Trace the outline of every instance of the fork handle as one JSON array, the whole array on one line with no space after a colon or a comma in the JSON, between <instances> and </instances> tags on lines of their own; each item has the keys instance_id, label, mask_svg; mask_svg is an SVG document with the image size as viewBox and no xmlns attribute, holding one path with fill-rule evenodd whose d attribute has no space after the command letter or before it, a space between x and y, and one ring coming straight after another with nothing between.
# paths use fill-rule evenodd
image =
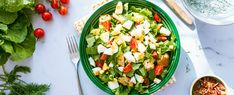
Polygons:
<instances>
[{"instance_id":1,"label":"fork handle","mask_svg":"<svg viewBox=\"0 0 234 95\"><path fill-rule=\"evenodd\" d=\"M78 84L79 94L79 95L83 95L83 91L80 83L79 73L78 69L79 71L78 67L79 69L79 64L74 64L77 71ZM80 62L79 60L78 63Z\"/></svg>"}]
</instances>

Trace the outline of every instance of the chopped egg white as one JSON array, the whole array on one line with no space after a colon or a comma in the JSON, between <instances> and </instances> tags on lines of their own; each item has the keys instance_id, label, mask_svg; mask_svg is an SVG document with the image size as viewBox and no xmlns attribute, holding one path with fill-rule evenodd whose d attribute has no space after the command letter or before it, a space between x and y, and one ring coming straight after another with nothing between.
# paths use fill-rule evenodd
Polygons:
<instances>
[{"instance_id":1,"label":"chopped egg white","mask_svg":"<svg viewBox=\"0 0 234 95\"><path fill-rule=\"evenodd\" d=\"M118 52L118 46L116 45L112 45L111 47L106 49L104 52L104 54L111 55L112 55Z\"/></svg>"},{"instance_id":2,"label":"chopped egg white","mask_svg":"<svg viewBox=\"0 0 234 95\"><path fill-rule=\"evenodd\" d=\"M108 49L101 44L99 44L97 48L97 50L99 54L105 52L106 49Z\"/></svg>"},{"instance_id":3,"label":"chopped egg white","mask_svg":"<svg viewBox=\"0 0 234 95\"><path fill-rule=\"evenodd\" d=\"M90 58L88 59L91 65L95 67L95 62L92 57L88 57Z\"/></svg>"},{"instance_id":4,"label":"chopped egg white","mask_svg":"<svg viewBox=\"0 0 234 95\"><path fill-rule=\"evenodd\" d=\"M109 67L114 67L113 63L111 63L110 62Z\"/></svg>"},{"instance_id":5,"label":"chopped egg white","mask_svg":"<svg viewBox=\"0 0 234 95\"><path fill-rule=\"evenodd\" d=\"M94 74L95 75L99 75L101 70L103 70L99 67L96 67L92 69L92 70Z\"/></svg>"},{"instance_id":6,"label":"chopped egg white","mask_svg":"<svg viewBox=\"0 0 234 95\"><path fill-rule=\"evenodd\" d=\"M156 40L154 36L150 33L148 33L150 41L153 43L156 43Z\"/></svg>"},{"instance_id":7,"label":"chopped egg white","mask_svg":"<svg viewBox=\"0 0 234 95\"><path fill-rule=\"evenodd\" d=\"M149 45L151 49L156 49L156 45L152 43L149 44L151 45Z\"/></svg>"},{"instance_id":8,"label":"chopped egg white","mask_svg":"<svg viewBox=\"0 0 234 95\"><path fill-rule=\"evenodd\" d=\"M144 16L141 15L137 13L134 13L133 19L135 21L133 22L140 23L144 21Z\"/></svg>"},{"instance_id":9,"label":"chopped egg white","mask_svg":"<svg viewBox=\"0 0 234 95\"><path fill-rule=\"evenodd\" d=\"M150 28L150 24L146 19L143 24L143 26L145 29L149 29Z\"/></svg>"},{"instance_id":10,"label":"chopped egg white","mask_svg":"<svg viewBox=\"0 0 234 95\"><path fill-rule=\"evenodd\" d=\"M102 74L106 71L103 70L100 70L99 73Z\"/></svg>"},{"instance_id":11,"label":"chopped egg white","mask_svg":"<svg viewBox=\"0 0 234 95\"><path fill-rule=\"evenodd\" d=\"M123 72L124 67L118 67L118 70L122 72Z\"/></svg>"},{"instance_id":12,"label":"chopped egg white","mask_svg":"<svg viewBox=\"0 0 234 95\"><path fill-rule=\"evenodd\" d=\"M134 57L136 60L140 60L140 59L144 58L144 53L135 52L134 54L133 52Z\"/></svg>"},{"instance_id":13,"label":"chopped egg white","mask_svg":"<svg viewBox=\"0 0 234 95\"><path fill-rule=\"evenodd\" d=\"M135 74L135 76L136 80L140 83L143 83L144 82L144 78L141 76L137 74Z\"/></svg>"},{"instance_id":14,"label":"chopped egg white","mask_svg":"<svg viewBox=\"0 0 234 95\"><path fill-rule=\"evenodd\" d=\"M133 38L131 36L123 35L124 36L120 36L125 40L123 41L129 42L131 42L129 41Z\"/></svg>"},{"instance_id":15,"label":"chopped egg white","mask_svg":"<svg viewBox=\"0 0 234 95\"><path fill-rule=\"evenodd\" d=\"M99 21L100 22L110 21L111 20L111 16L107 14L108 15L104 15L100 16Z\"/></svg>"},{"instance_id":16,"label":"chopped egg white","mask_svg":"<svg viewBox=\"0 0 234 95\"><path fill-rule=\"evenodd\" d=\"M144 34L148 34L150 30L151 29L144 29Z\"/></svg>"},{"instance_id":17,"label":"chopped egg white","mask_svg":"<svg viewBox=\"0 0 234 95\"><path fill-rule=\"evenodd\" d=\"M128 20L123 24L123 28L124 27L129 30L129 28L130 30L133 24L133 22L129 20Z\"/></svg>"},{"instance_id":18,"label":"chopped egg white","mask_svg":"<svg viewBox=\"0 0 234 95\"><path fill-rule=\"evenodd\" d=\"M160 34L167 36L170 36L171 33L167 28L163 27L160 29Z\"/></svg>"},{"instance_id":19,"label":"chopped egg white","mask_svg":"<svg viewBox=\"0 0 234 95\"><path fill-rule=\"evenodd\" d=\"M122 25L121 24L117 24L115 28L113 29L115 30L110 33L113 35L118 35L120 32L122 28Z\"/></svg>"},{"instance_id":20,"label":"chopped egg white","mask_svg":"<svg viewBox=\"0 0 234 95\"><path fill-rule=\"evenodd\" d=\"M118 14L122 14L123 10L123 5L121 1L119 1L116 6L115 13Z\"/></svg>"},{"instance_id":21,"label":"chopped egg white","mask_svg":"<svg viewBox=\"0 0 234 95\"><path fill-rule=\"evenodd\" d=\"M142 53L144 53L146 49L146 47L144 46L145 45L139 42L137 46L138 46L138 51Z\"/></svg>"},{"instance_id":22,"label":"chopped egg white","mask_svg":"<svg viewBox=\"0 0 234 95\"><path fill-rule=\"evenodd\" d=\"M132 62L135 62L135 59L131 52L126 52L125 54L124 52L124 56L128 61Z\"/></svg>"},{"instance_id":23,"label":"chopped egg white","mask_svg":"<svg viewBox=\"0 0 234 95\"><path fill-rule=\"evenodd\" d=\"M124 35L122 34L121 34L117 37L116 37L114 41L119 45L120 45L125 42L122 36Z\"/></svg>"},{"instance_id":24,"label":"chopped egg white","mask_svg":"<svg viewBox=\"0 0 234 95\"><path fill-rule=\"evenodd\" d=\"M152 62L148 59L149 60L145 60L143 63L144 66L147 71L148 71L152 69L154 69L154 63Z\"/></svg>"},{"instance_id":25,"label":"chopped egg white","mask_svg":"<svg viewBox=\"0 0 234 95\"><path fill-rule=\"evenodd\" d=\"M114 89L118 88L119 86L117 79L112 80L114 81L109 81L108 83L108 87L113 90Z\"/></svg>"},{"instance_id":26,"label":"chopped egg white","mask_svg":"<svg viewBox=\"0 0 234 95\"><path fill-rule=\"evenodd\" d=\"M130 80L130 82L134 83L135 85L136 83L136 81L135 77L132 77Z\"/></svg>"},{"instance_id":27,"label":"chopped egg white","mask_svg":"<svg viewBox=\"0 0 234 95\"><path fill-rule=\"evenodd\" d=\"M160 79L156 78L152 81L154 81L154 83L158 84L162 81Z\"/></svg>"},{"instance_id":28,"label":"chopped egg white","mask_svg":"<svg viewBox=\"0 0 234 95\"><path fill-rule=\"evenodd\" d=\"M113 12L113 16L112 14L113 18L114 18L122 24L124 23L125 19L122 15L118 15L114 13Z\"/></svg>"},{"instance_id":29,"label":"chopped egg white","mask_svg":"<svg viewBox=\"0 0 234 95\"><path fill-rule=\"evenodd\" d=\"M102 41L107 42L109 41L109 32L105 32L101 34L100 37Z\"/></svg>"}]
</instances>

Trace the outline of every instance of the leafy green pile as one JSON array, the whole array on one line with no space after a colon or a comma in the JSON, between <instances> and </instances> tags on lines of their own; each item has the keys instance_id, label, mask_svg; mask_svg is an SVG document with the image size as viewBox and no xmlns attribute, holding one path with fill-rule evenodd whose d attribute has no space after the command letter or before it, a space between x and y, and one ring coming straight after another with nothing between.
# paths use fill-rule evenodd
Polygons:
<instances>
[{"instance_id":1,"label":"leafy green pile","mask_svg":"<svg viewBox=\"0 0 234 95\"><path fill-rule=\"evenodd\" d=\"M31 23L30 18L26 12L26 9L30 9L33 8L35 1L33 0L0 0L0 56L4 55L6 53L10 54L9 56L12 61L20 61L32 56L33 53L35 49L35 43L36 41L33 35L33 27Z\"/></svg>"},{"instance_id":2,"label":"leafy green pile","mask_svg":"<svg viewBox=\"0 0 234 95\"><path fill-rule=\"evenodd\" d=\"M34 8L35 0L0 0L0 65L2 68L3 73L4 74L0 73L0 82L1 80L0 89L0 95L5 95L5 92L9 92L10 95L44 95L44 94L47 90L48 92L49 86L47 85L29 84L19 79L20 77L21 76L17 73L26 73L30 72L30 68L29 67L21 66L15 66L15 68L11 71L9 73L6 71L4 66L9 58L13 61L21 61L32 56L35 49L35 46L36 40L33 34L33 26L31 22L30 17L29 10L33 10Z\"/></svg>"}]
</instances>

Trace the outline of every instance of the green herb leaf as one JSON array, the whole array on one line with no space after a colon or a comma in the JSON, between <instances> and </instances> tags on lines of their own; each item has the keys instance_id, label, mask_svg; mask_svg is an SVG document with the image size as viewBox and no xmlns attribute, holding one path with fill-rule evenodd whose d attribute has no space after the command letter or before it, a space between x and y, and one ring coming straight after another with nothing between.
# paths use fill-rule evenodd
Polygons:
<instances>
[{"instance_id":1,"label":"green herb leaf","mask_svg":"<svg viewBox=\"0 0 234 95\"><path fill-rule=\"evenodd\" d=\"M5 52L12 54L14 51L13 47L11 42L7 41L4 41L4 42L1 46L4 51L5 49Z\"/></svg>"}]
</instances>

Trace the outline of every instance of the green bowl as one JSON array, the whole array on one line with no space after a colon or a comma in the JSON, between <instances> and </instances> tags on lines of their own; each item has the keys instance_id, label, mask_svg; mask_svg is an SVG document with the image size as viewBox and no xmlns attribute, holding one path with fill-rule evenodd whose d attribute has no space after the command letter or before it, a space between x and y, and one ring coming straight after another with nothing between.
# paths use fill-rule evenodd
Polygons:
<instances>
[{"instance_id":1,"label":"green bowl","mask_svg":"<svg viewBox=\"0 0 234 95\"><path fill-rule=\"evenodd\" d=\"M89 32L92 26L94 26L94 27L98 25L99 17L104 14L110 14L114 12L115 11L115 7L118 2L118 0L114 0L112 1L107 3L94 12L88 20L85 25L81 34L79 46L80 55L81 59L81 62L86 73L92 82L98 87L102 90L109 94L114 94L111 90L107 85L102 83L100 79L93 74L91 65L90 65L88 60L89 56L87 55L86 50L87 43L85 40L86 35L90 33ZM161 8L154 4L148 1L142 0L120 0L124 3L129 3L129 6L134 6L138 7L147 8L154 12L157 12L161 18L164 25L166 27L175 35L176 35L176 50L172 55L170 66L168 72L169 72L166 76L159 84L155 84L155 83L150 84L149 91L149 92L145 94L151 94L157 91L165 85L170 79L174 73L176 68L177 67L180 55L180 41L179 37L178 32L175 25L171 19L167 14L167 13L162 10Z\"/></svg>"}]
</instances>

